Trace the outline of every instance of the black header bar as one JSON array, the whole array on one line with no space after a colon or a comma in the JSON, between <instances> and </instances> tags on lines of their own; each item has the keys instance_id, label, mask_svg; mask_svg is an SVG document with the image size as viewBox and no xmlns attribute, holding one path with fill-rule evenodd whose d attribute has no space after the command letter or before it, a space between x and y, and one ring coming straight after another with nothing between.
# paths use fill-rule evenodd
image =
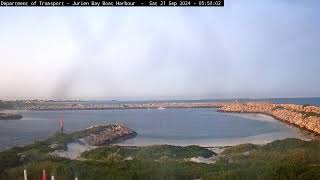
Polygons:
<instances>
[{"instance_id":1,"label":"black header bar","mask_svg":"<svg viewBox=\"0 0 320 180\"><path fill-rule=\"evenodd\" d=\"M224 6L224 0L216 0L202 1L180 0L179 1L173 0L149 0L141 1L143 0L129 1L111 1L105 0L101 1L95 0L86 1L86 0L81 1L59 0L61 1L39 0L15 0L17 1L0 0L0 6L3 7L65 7L63 6L70 7L177 7L193 7L195 6L200 7L204 6L209 7L220 7Z\"/></svg>"}]
</instances>

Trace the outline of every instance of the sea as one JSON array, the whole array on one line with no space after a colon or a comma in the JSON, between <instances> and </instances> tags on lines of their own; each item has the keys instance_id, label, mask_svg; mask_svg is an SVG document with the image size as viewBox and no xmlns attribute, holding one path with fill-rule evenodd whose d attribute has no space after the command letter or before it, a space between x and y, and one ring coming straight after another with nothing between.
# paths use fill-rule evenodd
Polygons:
<instances>
[{"instance_id":1,"label":"sea","mask_svg":"<svg viewBox=\"0 0 320 180\"><path fill-rule=\"evenodd\" d=\"M113 123L121 123L136 131L139 136L119 143L120 145L137 146L141 146L157 144L188 145L197 145L205 147L211 147L230 146L245 143L265 144L275 140L287 138L296 138L306 140L316 139L315 135L262 114L249 114L227 113L217 112L217 108L182 108L180 109L165 109L161 110L155 109L128 109L106 110L73 110L51 111L34 111L22 110L17 112L23 115L22 120L10 120L0 121L0 151L16 146L21 146L32 143L36 140L42 140L58 132L59 132L59 120L64 119L64 128L67 133L83 129L93 125ZM277 99L271 102L280 103L313 104L320 105L320 98L311 99L307 97L307 100ZM109 101L104 103L110 103Z\"/></svg>"}]
</instances>

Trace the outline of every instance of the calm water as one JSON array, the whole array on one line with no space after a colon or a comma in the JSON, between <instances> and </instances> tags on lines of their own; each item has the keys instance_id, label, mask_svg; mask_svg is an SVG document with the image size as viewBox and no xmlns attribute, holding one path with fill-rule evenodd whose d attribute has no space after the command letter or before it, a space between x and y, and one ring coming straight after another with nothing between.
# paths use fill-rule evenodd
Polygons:
<instances>
[{"instance_id":1,"label":"calm water","mask_svg":"<svg viewBox=\"0 0 320 180\"><path fill-rule=\"evenodd\" d=\"M248 142L257 143L265 143L276 139L280 139L290 137L295 137L305 139L311 138L304 135L306 133L264 115L242 114L228 114L216 112L216 109L208 108L206 109L167 109L163 110L151 109L111 110L58 111L20 111L24 118L20 120L0 121L0 150L10 147L31 143L35 140L45 138L53 134L59 130L58 120L63 118L65 123L65 130L68 131L80 130L94 124L121 122L138 132L138 136L134 139L125 141L121 144L132 145L165 144L176 144L181 145L196 144L206 146L212 145L216 146L231 145Z\"/></svg>"}]
</instances>

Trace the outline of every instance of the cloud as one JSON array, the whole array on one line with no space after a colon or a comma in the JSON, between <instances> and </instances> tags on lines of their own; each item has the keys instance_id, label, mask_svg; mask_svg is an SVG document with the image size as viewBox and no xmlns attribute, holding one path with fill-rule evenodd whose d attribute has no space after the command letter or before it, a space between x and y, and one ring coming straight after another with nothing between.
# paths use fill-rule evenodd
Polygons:
<instances>
[{"instance_id":1,"label":"cloud","mask_svg":"<svg viewBox=\"0 0 320 180\"><path fill-rule=\"evenodd\" d=\"M229 1L224 8L132 8L96 9L92 8L58 9L32 11L25 9L1 12L0 20L2 27L0 33L7 35L0 37L1 58L0 62L1 72L0 81L2 85L0 89L1 98L71 98L94 99L160 99L242 97L307 96L319 96L320 86L315 75L320 64L317 59L319 55L320 25L318 21L319 14L314 3L288 2L273 3L269 1L254 2L244 1Z\"/></svg>"}]
</instances>

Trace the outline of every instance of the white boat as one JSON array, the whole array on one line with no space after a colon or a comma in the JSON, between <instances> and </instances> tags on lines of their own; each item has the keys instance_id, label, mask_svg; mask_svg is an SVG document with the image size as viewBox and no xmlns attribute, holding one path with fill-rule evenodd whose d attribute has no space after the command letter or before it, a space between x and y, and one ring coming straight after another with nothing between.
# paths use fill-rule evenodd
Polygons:
<instances>
[{"instance_id":1,"label":"white boat","mask_svg":"<svg viewBox=\"0 0 320 180\"><path fill-rule=\"evenodd\" d=\"M166 108L163 107L159 107L158 110L164 110Z\"/></svg>"}]
</instances>

